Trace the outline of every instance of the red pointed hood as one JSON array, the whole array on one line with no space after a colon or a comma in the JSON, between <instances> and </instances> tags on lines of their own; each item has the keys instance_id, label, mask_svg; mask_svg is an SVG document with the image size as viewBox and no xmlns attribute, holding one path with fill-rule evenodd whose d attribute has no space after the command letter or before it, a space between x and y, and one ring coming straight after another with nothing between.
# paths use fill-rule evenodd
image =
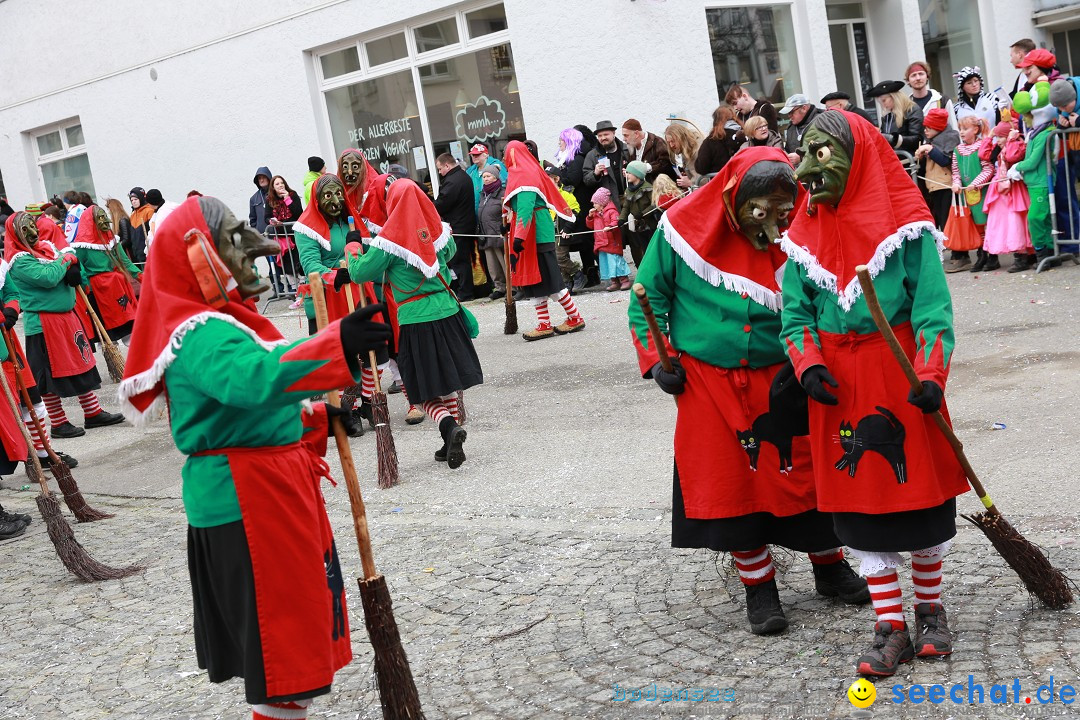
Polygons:
<instances>
[{"instance_id":1,"label":"red pointed hood","mask_svg":"<svg viewBox=\"0 0 1080 720\"><path fill-rule=\"evenodd\" d=\"M217 254L212 234L199 203L200 197L191 197L178 206L157 229L154 243L142 280L142 289L123 378L118 393L124 414L138 422L148 419L156 403L164 399L164 373L174 359L186 333L211 318L221 319L247 332L262 345L271 347L285 342L277 328L257 310L253 300L241 301L231 275L225 270L227 298L224 304L214 308L205 298L190 259L185 237L190 230L199 230L208 240L207 247L212 256L208 261L219 270L225 268Z\"/></svg>"},{"instance_id":2,"label":"red pointed hood","mask_svg":"<svg viewBox=\"0 0 1080 720\"><path fill-rule=\"evenodd\" d=\"M346 148L338 157L338 175L346 189L346 196L358 213L353 215L357 227L365 236L369 235L367 224L371 225L371 229L377 232L386 221L387 215L385 192L387 174L379 174L361 150L354 148ZM362 158L365 165L365 180L362 186L348 186L341 174L342 159L346 153L354 153Z\"/></svg>"},{"instance_id":3,"label":"red pointed hood","mask_svg":"<svg viewBox=\"0 0 1080 720\"><path fill-rule=\"evenodd\" d=\"M508 172L506 187L502 205L509 207L512 197L521 192L534 192L543 197L549 209L568 221L573 221L575 216L554 183L544 171L538 160L534 158L525 144L517 140L507 143L503 160Z\"/></svg>"},{"instance_id":4,"label":"red pointed hood","mask_svg":"<svg viewBox=\"0 0 1080 720\"><path fill-rule=\"evenodd\" d=\"M5 223L4 256L4 271L18 255L25 253L30 255L43 262L51 262L59 257L60 251L52 242L42 237L40 227L35 219L35 223L39 228L39 238L33 247L29 246L21 236L15 230L16 225L24 215L29 216L25 211L18 211L8 217ZM56 230L63 234L57 226ZM51 219L45 221L51 223Z\"/></svg>"},{"instance_id":5,"label":"red pointed hood","mask_svg":"<svg viewBox=\"0 0 1080 720\"><path fill-rule=\"evenodd\" d=\"M344 184L337 175L323 174L312 184L307 204L300 217L294 225L293 231L317 241L321 247L327 250L331 249L329 226L318 205L318 197L322 188L332 180L337 180ZM350 216L356 219L360 217L359 212L351 200L347 189L344 195L345 201L345 207L343 211L343 217Z\"/></svg>"},{"instance_id":6,"label":"red pointed hood","mask_svg":"<svg viewBox=\"0 0 1080 720\"><path fill-rule=\"evenodd\" d=\"M47 216L43 215L36 218L36 225L38 229L39 237L39 241L44 240L51 243L59 252L73 252L66 239L63 229Z\"/></svg>"},{"instance_id":7,"label":"red pointed hood","mask_svg":"<svg viewBox=\"0 0 1080 720\"><path fill-rule=\"evenodd\" d=\"M84 211L71 246L102 250L110 248L118 242L118 237L113 233L100 230L94 220L94 212L98 206L91 205ZM81 222L85 218L89 222Z\"/></svg>"},{"instance_id":8,"label":"red pointed hood","mask_svg":"<svg viewBox=\"0 0 1080 720\"><path fill-rule=\"evenodd\" d=\"M925 230L933 232L941 245L945 238L934 226L932 215L915 184L901 166L894 150L875 127L863 118L849 111L829 110L842 113L850 125L854 142L851 168L843 196L838 206L818 205L814 215L798 214L780 245L790 258L806 268L809 276L818 286L836 295L842 308L849 309L862 292L854 271L858 265L867 265L872 277L883 269L887 258L906 240L917 237Z\"/></svg>"},{"instance_id":9,"label":"red pointed hood","mask_svg":"<svg viewBox=\"0 0 1080 720\"><path fill-rule=\"evenodd\" d=\"M411 180L403 179L392 183L386 193L387 220L379 233L371 242L372 246L399 257L429 278L434 277L439 269L437 252L445 246L451 235L450 227L442 221L434 205L418 185Z\"/></svg>"},{"instance_id":10,"label":"red pointed hood","mask_svg":"<svg viewBox=\"0 0 1080 720\"><path fill-rule=\"evenodd\" d=\"M790 165L785 153L776 147L750 147L735 154L716 176L703 187L681 200L662 216L659 223L664 238L695 274L716 287L723 286L729 290L746 294L756 302L777 312L781 309L780 282L787 257L777 244L758 251L739 230L737 219L727 207L733 203L743 178L754 164L765 161L777 161ZM801 213L805 202L805 192L799 187L792 216Z\"/></svg>"}]
</instances>

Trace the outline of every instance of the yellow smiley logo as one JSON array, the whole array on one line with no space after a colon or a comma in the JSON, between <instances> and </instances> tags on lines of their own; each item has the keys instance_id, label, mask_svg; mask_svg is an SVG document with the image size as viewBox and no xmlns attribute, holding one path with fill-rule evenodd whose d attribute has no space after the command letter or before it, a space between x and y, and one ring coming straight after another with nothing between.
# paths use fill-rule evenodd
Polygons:
<instances>
[{"instance_id":1,"label":"yellow smiley logo","mask_svg":"<svg viewBox=\"0 0 1080 720\"><path fill-rule=\"evenodd\" d=\"M848 689L847 694L849 700L854 707L862 709L867 708L873 704L876 698L876 688L874 684L865 679L861 678L853 683Z\"/></svg>"}]
</instances>

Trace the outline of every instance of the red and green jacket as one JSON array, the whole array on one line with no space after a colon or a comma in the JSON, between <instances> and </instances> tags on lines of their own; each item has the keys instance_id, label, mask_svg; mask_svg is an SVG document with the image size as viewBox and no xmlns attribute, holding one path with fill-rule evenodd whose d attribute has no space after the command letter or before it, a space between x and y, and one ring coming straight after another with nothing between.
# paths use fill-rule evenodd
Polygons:
<instances>
[{"instance_id":1,"label":"red and green jacket","mask_svg":"<svg viewBox=\"0 0 1080 720\"><path fill-rule=\"evenodd\" d=\"M70 262L76 257L62 252L56 260L43 261L25 252L16 255L13 259L7 273L5 284L14 281L22 308L24 333L29 336L43 332L38 312L61 313L71 311L75 305L75 290L63 282Z\"/></svg>"},{"instance_id":2,"label":"red and green jacket","mask_svg":"<svg viewBox=\"0 0 1080 720\"><path fill-rule=\"evenodd\" d=\"M446 264L456 251L456 244L452 236L446 235L445 243L440 247L436 245L439 268L438 274L430 278L398 256L374 246L366 246L363 255L348 251L348 269L352 281L357 283L376 282L392 288L397 308L397 321L402 325L440 320L455 315L460 309L459 304L447 288L450 281L450 272Z\"/></svg>"},{"instance_id":3,"label":"red and green jacket","mask_svg":"<svg viewBox=\"0 0 1080 720\"><path fill-rule=\"evenodd\" d=\"M919 237L903 242L886 260L884 268L874 278L874 285L888 322L894 327L910 321L916 340L915 369L920 379L933 381L944 388L954 346L951 299L942 267L936 239L930 231L924 230ZM787 264L782 285L783 303L781 338L798 376L811 366L824 364L820 348L819 332L864 335L878 332L863 296L859 295L849 310L842 310L836 295L819 287L808 275L804 267L791 258Z\"/></svg>"}]
</instances>

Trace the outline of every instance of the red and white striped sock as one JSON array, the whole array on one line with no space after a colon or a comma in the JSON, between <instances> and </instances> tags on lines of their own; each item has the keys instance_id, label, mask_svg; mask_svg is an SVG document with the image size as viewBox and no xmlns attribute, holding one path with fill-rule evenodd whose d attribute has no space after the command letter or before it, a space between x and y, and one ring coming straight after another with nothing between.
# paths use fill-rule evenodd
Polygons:
<instances>
[{"instance_id":1,"label":"red and white striped sock","mask_svg":"<svg viewBox=\"0 0 1080 720\"><path fill-rule=\"evenodd\" d=\"M890 622L895 630L905 629L906 624L903 613L902 592L899 586L897 571L893 568L888 568L866 577L871 596L872 603L879 622L886 621Z\"/></svg>"},{"instance_id":2,"label":"red and white striped sock","mask_svg":"<svg viewBox=\"0 0 1080 720\"><path fill-rule=\"evenodd\" d=\"M458 400L456 394L445 399L444 402L451 415L458 424L461 424L460 411Z\"/></svg>"},{"instance_id":3,"label":"red and white striped sock","mask_svg":"<svg viewBox=\"0 0 1080 720\"><path fill-rule=\"evenodd\" d=\"M741 580L744 585L750 586L765 583L774 578L775 571L770 553L766 545L755 550L747 551L732 551Z\"/></svg>"},{"instance_id":4,"label":"red and white striped sock","mask_svg":"<svg viewBox=\"0 0 1080 720\"><path fill-rule=\"evenodd\" d=\"M810 561L815 565L827 565L837 563L844 559L843 549L838 547L828 550L817 552L808 553Z\"/></svg>"},{"instance_id":5,"label":"red and white striped sock","mask_svg":"<svg viewBox=\"0 0 1080 720\"><path fill-rule=\"evenodd\" d=\"M548 310L548 302L547 298L536 298L534 302L537 319L537 329L543 330L551 328L550 316Z\"/></svg>"},{"instance_id":6,"label":"red and white striped sock","mask_svg":"<svg viewBox=\"0 0 1080 720\"><path fill-rule=\"evenodd\" d=\"M40 459L47 456L41 436L38 432L36 424L32 420L29 412L24 408L22 408L22 419L31 436L36 453ZM34 411L39 413L38 418L44 417L44 407L42 406L39 412L37 406Z\"/></svg>"},{"instance_id":7,"label":"red and white striped sock","mask_svg":"<svg viewBox=\"0 0 1080 720\"><path fill-rule=\"evenodd\" d=\"M941 605L942 561L944 553L938 548L922 550L912 552L912 577L914 589L915 603L927 603Z\"/></svg>"},{"instance_id":8,"label":"red and white striped sock","mask_svg":"<svg viewBox=\"0 0 1080 720\"><path fill-rule=\"evenodd\" d=\"M453 417L447 403L446 399L442 398L423 403L423 408L430 418L438 425L444 418Z\"/></svg>"},{"instance_id":9,"label":"red and white striped sock","mask_svg":"<svg viewBox=\"0 0 1080 720\"><path fill-rule=\"evenodd\" d=\"M580 320L581 316L568 290L564 289L555 298L560 304L566 313L569 320L575 321Z\"/></svg>"},{"instance_id":10,"label":"red and white striped sock","mask_svg":"<svg viewBox=\"0 0 1080 720\"><path fill-rule=\"evenodd\" d=\"M252 705L252 720L305 720L308 716L308 709L313 701L309 699L289 702Z\"/></svg>"},{"instance_id":11,"label":"red and white striped sock","mask_svg":"<svg viewBox=\"0 0 1080 720\"><path fill-rule=\"evenodd\" d=\"M365 366L362 368L361 389L361 396L369 401L373 394L375 386L374 373L371 368Z\"/></svg>"},{"instance_id":12,"label":"red and white striped sock","mask_svg":"<svg viewBox=\"0 0 1080 720\"><path fill-rule=\"evenodd\" d=\"M100 414L103 410L98 401L96 394L91 391L78 396L78 398L84 414L84 418L89 418Z\"/></svg>"},{"instance_id":13,"label":"red and white striped sock","mask_svg":"<svg viewBox=\"0 0 1080 720\"><path fill-rule=\"evenodd\" d=\"M42 397L48 413L50 423L53 428L69 422L62 405L62 400L58 395L52 394L43 394Z\"/></svg>"}]
</instances>

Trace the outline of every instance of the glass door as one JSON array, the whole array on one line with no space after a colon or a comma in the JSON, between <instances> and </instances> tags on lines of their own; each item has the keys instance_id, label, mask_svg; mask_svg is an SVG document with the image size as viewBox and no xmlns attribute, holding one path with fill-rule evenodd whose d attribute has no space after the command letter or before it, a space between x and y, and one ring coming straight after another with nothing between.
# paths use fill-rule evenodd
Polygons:
<instances>
[{"instance_id":1,"label":"glass door","mask_svg":"<svg viewBox=\"0 0 1080 720\"><path fill-rule=\"evenodd\" d=\"M848 94L853 104L865 109L876 120L876 104L865 94L874 86L868 37L868 27L861 3L839 3L826 6L837 89Z\"/></svg>"}]
</instances>

